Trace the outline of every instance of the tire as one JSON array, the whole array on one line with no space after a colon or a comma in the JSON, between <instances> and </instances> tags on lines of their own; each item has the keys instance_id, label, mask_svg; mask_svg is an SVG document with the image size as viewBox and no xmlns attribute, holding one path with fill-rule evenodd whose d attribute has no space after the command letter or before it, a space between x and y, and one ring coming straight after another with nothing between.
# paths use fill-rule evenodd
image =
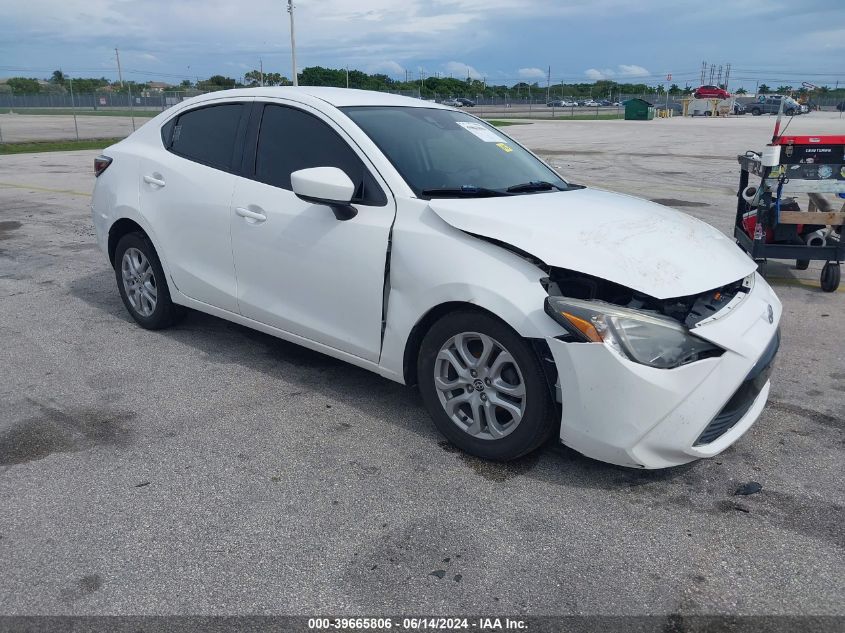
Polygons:
<instances>
[{"instance_id":1,"label":"tire","mask_svg":"<svg viewBox=\"0 0 845 633\"><path fill-rule=\"evenodd\" d=\"M796 269L799 270L804 270L808 269L810 261L811 260L796 260Z\"/></svg>"},{"instance_id":2,"label":"tire","mask_svg":"<svg viewBox=\"0 0 845 633\"><path fill-rule=\"evenodd\" d=\"M707 110L709 111L705 111L705 116L710 117L708 116L712 116L712 115L711 111Z\"/></svg>"},{"instance_id":3,"label":"tire","mask_svg":"<svg viewBox=\"0 0 845 633\"><path fill-rule=\"evenodd\" d=\"M492 316L478 311L462 310L445 315L433 325L423 339L417 363L419 388L424 402L436 426L449 442L466 452L482 458L498 461L510 461L534 451L548 439L555 427L556 410L538 357L531 345L505 324ZM472 365L464 361L458 350L458 345L473 356ZM435 372L442 386L445 381L455 385L451 390L437 388ZM487 363L478 363L483 348L489 347ZM512 393L522 392L522 396L512 396L497 388L497 384ZM460 401L447 413L447 402ZM522 412L519 420L511 413L513 409ZM487 415L493 415L493 425L488 420ZM453 364L447 357L451 357L458 365ZM496 403L504 403L508 408L502 407Z\"/></svg>"},{"instance_id":4,"label":"tire","mask_svg":"<svg viewBox=\"0 0 845 633\"><path fill-rule=\"evenodd\" d=\"M753 108L752 108L751 112L753 116L759 116L761 115L761 111L760 108L755 107Z\"/></svg>"},{"instance_id":5,"label":"tire","mask_svg":"<svg viewBox=\"0 0 845 633\"><path fill-rule=\"evenodd\" d=\"M795 110L791 108L787 110L786 109L785 114L788 116L794 116L795 114Z\"/></svg>"},{"instance_id":6,"label":"tire","mask_svg":"<svg viewBox=\"0 0 845 633\"><path fill-rule=\"evenodd\" d=\"M840 270L840 266L838 262L827 262L822 269L820 280L821 289L825 292L835 292L838 288L840 284L840 278L841 274Z\"/></svg>"},{"instance_id":7,"label":"tire","mask_svg":"<svg viewBox=\"0 0 845 633\"><path fill-rule=\"evenodd\" d=\"M115 250L114 268L118 288L125 307L136 322L145 329L156 330L166 328L174 324L183 317L186 311L183 307L172 303L163 269L153 245L143 233L135 232L123 236L119 241Z\"/></svg>"}]
</instances>

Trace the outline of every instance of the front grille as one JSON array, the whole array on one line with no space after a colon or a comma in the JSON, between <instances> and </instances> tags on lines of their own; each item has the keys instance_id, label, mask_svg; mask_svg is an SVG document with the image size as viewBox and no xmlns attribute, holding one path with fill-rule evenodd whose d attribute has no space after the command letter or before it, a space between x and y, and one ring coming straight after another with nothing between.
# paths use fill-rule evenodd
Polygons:
<instances>
[{"instance_id":1,"label":"front grille","mask_svg":"<svg viewBox=\"0 0 845 633\"><path fill-rule=\"evenodd\" d=\"M774 359L779 347L780 339L779 329L762 355L743 382L727 403L704 430L695 442L693 446L699 446L711 443L729 431L748 411L768 380L772 370Z\"/></svg>"}]
</instances>

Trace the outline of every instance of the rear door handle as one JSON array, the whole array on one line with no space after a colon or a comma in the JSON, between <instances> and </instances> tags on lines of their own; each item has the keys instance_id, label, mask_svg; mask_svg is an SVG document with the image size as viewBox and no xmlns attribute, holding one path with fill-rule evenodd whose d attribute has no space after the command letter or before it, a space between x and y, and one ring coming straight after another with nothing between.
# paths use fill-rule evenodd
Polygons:
<instances>
[{"instance_id":1,"label":"rear door handle","mask_svg":"<svg viewBox=\"0 0 845 633\"><path fill-rule=\"evenodd\" d=\"M145 175L143 178L144 182L160 187L164 187L166 183L162 178L158 178L154 176L150 175Z\"/></svg>"},{"instance_id":2,"label":"rear door handle","mask_svg":"<svg viewBox=\"0 0 845 633\"><path fill-rule=\"evenodd\" d=\"M266 221L266 216L262 213L257 212L241 207L237 207L235 210L236 214L240 216L254 221L258 223Z\"/></svg>"}]
</instances>

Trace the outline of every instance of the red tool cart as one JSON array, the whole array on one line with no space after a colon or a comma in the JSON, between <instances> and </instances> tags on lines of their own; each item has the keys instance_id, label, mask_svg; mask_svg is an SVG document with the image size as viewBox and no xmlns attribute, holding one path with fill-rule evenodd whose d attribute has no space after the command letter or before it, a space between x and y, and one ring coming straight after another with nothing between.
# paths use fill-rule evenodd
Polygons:
<instances>
[{"instance_id":1,"label":"red tool cart","mask_svg":"<svg viewBox=\"0 0 845 633\"><path fill-rule=\"evenodd\" d=\"M738 157L741 169L734 236L738 244L757 261L763 275L767 259L795 259L797 269L806 269L812 259L825 261L820 280L822 289L827 292L834 292L840 284L840 264L845 258L845 243L842 238L842 228L845 221L845 135L833 136L777 136L761 155L752 151ZM802 211L795 194L804 194L807 200L806 209Z\"/></svg>"}]
</instances>

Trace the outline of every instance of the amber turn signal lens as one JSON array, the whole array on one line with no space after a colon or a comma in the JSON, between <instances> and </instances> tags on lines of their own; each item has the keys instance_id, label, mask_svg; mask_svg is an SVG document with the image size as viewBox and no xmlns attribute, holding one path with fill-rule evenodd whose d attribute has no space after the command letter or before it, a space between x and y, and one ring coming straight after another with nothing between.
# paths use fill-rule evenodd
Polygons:
<instances>
[{"instance_id":1,"label":"amber turn signal lens","mask_svg":"<svg viewBox=\"0 0 845 633\"><path fill-rule=\"evenodd\" d=\"M603 342L603 340L592 323L567 312L560 312L572 325L592 342Z\"/></svg>"}]
</instances>

